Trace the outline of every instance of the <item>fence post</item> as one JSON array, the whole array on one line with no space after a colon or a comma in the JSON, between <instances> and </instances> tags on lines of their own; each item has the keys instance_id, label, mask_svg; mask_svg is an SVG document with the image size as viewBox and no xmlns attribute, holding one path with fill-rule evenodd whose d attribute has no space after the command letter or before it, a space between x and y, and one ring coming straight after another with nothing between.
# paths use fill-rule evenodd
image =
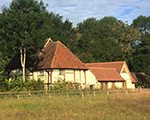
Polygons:
<instances>
[{"instance_id":1,"label":"fence post","mask_svg":"<svg viewBox=\"0 0 150 120\"><path fill-rule=\"evenodd\" d=\"M84 95L82 91L82 99L84 99Z\"/></svg>"},{"instance_id":2,"label":"fence post","mask_svg":"<svg viewBox=\"0 0 150 120\"><path fill-rule=\"evenodd\" d=\"M66 95L67 93L67 98L69 98L69 96L67 92Z\"/></svg>"},{"instance_id":3,"label":"fence post","mask_svg":"<svg viewBox=\"0 0 150 120\"><path fill-rule=\"evenodd\" d=\"M19 99L19 95L17 95L17 99Z\"/></svg>"},{"instance_id":4,"label":"fence post","mask_svg":"<svg viewBox=\"0 0 150 120\"><path fill-rule=\"evenodd\" d=\"M50 99L52 97L50 93L49 95Z\"/></svg>"},{"instance_id":5,"label":"fence post","mask_svg":"<svg viewBox=\"0 0 150 120\"><path fill-rule=\"evenodd\" d=\"M117 94L119 94L119 91L117 91Z\"/></svg>"},{"instance_id":6,"label":"fence post","mask_svg":"<svg viewBox=\"0 0 150 120\"><path fill-rule=\"evenodd\" d=\"M107 95L109 95L109 91L107 91Z\"/></svg>"},{"instance_id":7,"label":"fence post","mask_svg":"<svg viewBox=\"0 0 150 120\"><path fill-rule=\"evenodd\" d=\"M28 94L30 95L28 96L31 96L30 90Z\"/></svg>"},{"instance_id":8,"label":"fence post","mask_svg":"<svg viewBox=\"0 0 150 120\"><path fill-rule=\"evenodd\" d=\"M93 93L95 98L95 91Z\"/></svg>"},{"instance_id":9,"label":"fence post","mask_svg":"<svg viewBox=\"0 0 150 120\"><path fill-rule=\"evenodd\" d=\"M126 91L126 95L128 93L127 89Z\"/></svg>"}]
</instances>

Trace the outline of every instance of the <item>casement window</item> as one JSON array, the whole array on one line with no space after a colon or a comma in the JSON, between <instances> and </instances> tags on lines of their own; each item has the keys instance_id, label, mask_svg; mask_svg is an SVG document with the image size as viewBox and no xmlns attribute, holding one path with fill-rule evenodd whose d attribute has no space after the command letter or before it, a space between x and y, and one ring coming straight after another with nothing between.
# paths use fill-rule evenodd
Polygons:
<instances>
[{"instance_id":1,"label":"casement window","mask_svg":"<svg viewBox=\"0 0 150 120\"><path fill-rule=\"evenodd\" d=\"M60 75L64 75L64 70L63 69L59 69L59 73Z\"/></svg>"}]
</instances>

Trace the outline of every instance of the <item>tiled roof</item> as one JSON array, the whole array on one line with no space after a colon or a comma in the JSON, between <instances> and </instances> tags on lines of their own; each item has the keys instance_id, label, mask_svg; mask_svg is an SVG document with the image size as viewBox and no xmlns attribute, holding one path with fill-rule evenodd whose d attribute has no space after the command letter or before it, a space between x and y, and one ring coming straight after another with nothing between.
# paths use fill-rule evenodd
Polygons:
<instances>
[{"instance_id":1,"label":"tiled roof","mask_svg":"<svg viewBox=\"0 0 150 120\"><path fill-rule=\"evenodd\" d=\"M98 81L105 81L106 83L106 81L110 82L111 81L118 82L125 81L120 75L115 68L101 68L93 67L89 67L90 71L95 75Z\"/></svg>"},{"instance_id":2,"label":"tiled roof","mask_svg":"<svg viewBox=\"0 0 150 120\"><path fill-rule=\"evenodd\" d=\"M55 68L62 69L79 69L87 70L87 68L84 63L81 62L66 46L59 41L55 42L52 42L51 39L48 43L47 41L44 47L43 52L44 53L38 52L37 54L37 58L39 59L33 60L27 58L26 63L26 67L33 67L33 65L35 69L51 69ZM21 68L19 53L19 51L12 59L8 65L7 65L6 69L14 69Z\"/></svg>"},{"instance_id":3,"label":"tiled roof","mask_svg":"<svg viewBox=\"0 0 150 120\"><path fill-rule=\"evenodd\" d=\"M44 52L47 54L43 54L41 57L41 60L39 62L37 66L37 69L44 69L53 68L70 69L87 69L85 65L69 50L66 46L59 41L55 42L51 42L45 47Z\"/></svg>"},{"instance_id":4,"label":"tiled roof","mask_svg":"<svg viewBox=\"0 0 150 120\"><path fill-rule=\"evenodd\" d=\"M94 63L86 63L84 64L88 67L94 67L107 68L116 68L116 70L120 73L124 63L126 62L124 61L119 61L115 62L108 62Z\"/></svg>"}]
</instances>

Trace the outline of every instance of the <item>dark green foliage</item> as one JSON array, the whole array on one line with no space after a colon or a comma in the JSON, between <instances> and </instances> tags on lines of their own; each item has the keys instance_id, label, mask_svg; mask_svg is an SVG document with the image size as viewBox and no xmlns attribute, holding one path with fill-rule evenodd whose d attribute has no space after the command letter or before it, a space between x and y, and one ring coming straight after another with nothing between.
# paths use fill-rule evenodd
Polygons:
<instances>
[{"instance_id":1,"label":"dark green foliage","mask_svg":"<svg viewBox=\"0 0 150 120\"><path fill-rule=\"evenodd\" d=\"M133 21L133 26L137 27L138 28L139 27L141 32L148 32L150 29L150 16L146 17L146 16L139 15L141 16L139 16L135 19Z\"/></svg>"},{"instance_id":2,"label":"dark green foliage","mask_svg":"<svg viewBox=\"0 0 150 120\"><path fill-rule=\"evenodd\" d=\"M23 70L23 76L22 74L23 80L24 82L25 80L25 72L26 56L31 57L33 57L37 51L37 50L41 50L43 47L44 43L43 38L44 40L44 34L41 34L41 29L44 23L44 17L46 16L47 10L46 12L46 7L42 1L38 2L34 0L13 0L10 5L9 8L3 8L2 11L2 15L0 18L0 34L1 40L0 44L2 45L3 43L2 50L3 54L8 58L10 58L19 50L22 50L22 52L20 51L20 58L21 66ZM2 59L5 60L5 57Z\"/></svg>"},{"instance_id":3,"label":"dark green foliage","mask_svg":"<svg viewBox=\"0 0 150 120\"><path fill-rule=\"evenodd\" d=\"M139 16L137 19L133 20L133 24L135 27L139 27L140 29L140 31L142 35L140 39L140 42L138 43L137 44L135 51L133 55L132 67L132 71L137 72L143 72L149 76L150 76L150 16L147 17L143 16ZM150 78L148 78L149 79L150 81Z\"/></svg>"},{"instance_id":4,"label":"dark green foliage","mask_svg":"<svg viewBox=\"0 0 150 120\"><path fill-rule=\"evenodd\" d=\"M2 75L0 75L0 92L6 91L8 86Z\"/></svg>"},{"instance_id":5,"label":"dark green foliage","mask_svg":"<svg viewBox=\"0 0 150 120\"><path fill-rule=\"evenodd\" d=\"M46 7L45 7L43 2L41 1L39 4L37 1L33 0L13 0L9 8L3 8L2 11L2 16L0 20L0 28L1 26L0 34L2 38L2 42L5 52L10 54L7 54L7 57L11 58L17 50L21 47L26 48L26 49L32 51L30 50L38 49L43 46L42 42L44 38L43 36L45 36L43 34L39 34L41 30L41 28L45 20L44 19L45 15L46 17Z\"/></svg>"},{"instance_id":6,"label":"dark green foliage","mask_svg":"<svg viewBox=\"0 0 150 120\"><path fill-rule=\"evenodd\" d=\"M76 55L84 62L97 62L108 61L106 62L113 61L123 60L130 61L128 60L132 59L132 47L131 47L134 42L135 38L136 40L138 39L140 34L137 30L132 27L127 25L113 17L105 17L97 21L95 18L90 18L84 21L82 22L84 23L79 23L77 27L78 31L81 35L80 39L78 40L77 47Z\"/></svg>"},{"instance_id":7,"label":"dark green foliage","mask_svg":"<svg viewBox=\"0 0 150 120\"><path fill-rule=\"evenodd\" d=\"M2 8L2 14L0 14L0 47L1 45L0 52L0 59L5 60L6 65L5 63L2 67L0 65L0 71L2 68L3 72L7 64L14 55L19 49L23 49L22 55L24 56L26 54L27 57L35 57L35 53L43 48L45 41L48 38L52 38L55 42L55 40L59 40L63 42L66 46L69 40L71 31L72 29L72 23L67 20L64 23L62 20L62 16L59 16L59 14L55 15L53 12L49 13L46 9L46 7L42 1L39 2L35 0L13 0L9 7L10 8ZM24 66L21 64L24 69L25 63ZM1 52L2 50L2 54L1 56Z\"/></svg>"},{"instance_id":8,"label":"dark green foliage","mask_svg":"<svg viewBox=\"0 0 150 120\"><path fill-rule=\"evenodd\" d=\"M143 73L136 73L136 78L137 76L138 80L137 86L144 88L150 88L150 80L149 76L148 76Z\"/></svg>"}]
</instances>

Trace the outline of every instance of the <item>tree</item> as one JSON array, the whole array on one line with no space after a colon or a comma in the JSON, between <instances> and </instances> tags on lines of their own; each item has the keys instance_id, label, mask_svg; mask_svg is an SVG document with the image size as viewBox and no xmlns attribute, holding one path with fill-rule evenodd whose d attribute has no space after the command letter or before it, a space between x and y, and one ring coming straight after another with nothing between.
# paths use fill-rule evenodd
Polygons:
<instances>
[{"instance_id":1,"label":"tree","mask_svg":"<svg viewBox=\"0 0 150 120\"><path fill-rule=\"evenodd\" d=\"M139 28L140 28L141 35L140 39L141 38L139 43L137 44L136 45L135 51L133 55L133 59L132 66L133 71L138 72L144 72L148 75L150 76L150 16L146 17L144 16L140 16L133 20L133 23L132 23L134 27Z\"/></svg>"},{"instance_id":2,"label":"tree","mask_svg":"<svg viewBox=\"0 0 150 120\"><path fill-rule=\"evenodd\" d=\"M44 46L42 41L45 39L44 33L41 33L42 29L41 29L43 25L45 20L44 19L47 14L46 7L42 1L38 2L34 0L13 0L10 5L9 8L3 8L2 11L2 15L0 19L0 28L1 44L5 45L2 47L8 52L5 52L7 57L11 58L13 54L17 52L16 51L20 50L20 56L22 71L23 75L22 76L23 81L25 81L25 76L26 58L28 53L30 53L32 56L34 52Z\"/></svg>"},{"instance_id":3,"label":"tree","mask_svg":"<svg viewBox=\"0 0 150 120\"><path fill-rule=\"evenodd\" d=\"M132 55L133 48L132 47L136 39L138 41L140 35L139 31L131 26L128 25L119 20L118 20L114 17L105 17L97 21L95 18L90 18L86 20L83 21L83 23L79 23L77 26L78 31L81 36L79 40L78 41L78 50L79 59L80 57L82 61L87 62L94 62L111 61L124 60L128 61L131 59ZM89 58L90 56L90 59L86 59ZM81 52L82 54L79 54ZM84 56L83 58L82 55L83 53L83 57Z\"/></svg>"},{"instance_id":4,"label":"tree","mask_svg":"<svg viewBox=\"0 0 150 120\"><path fill-rule=\"evenodd\" d=\"M138 16L135 20L134 18L132 25L133 23L133 26L137 27L135 28L140 28L140 31L145 33L146 32L150 32L149 29L150 31L150 16L146 17L146 16L139 15L141 16Z\"/></svg>"}]
</instances>

